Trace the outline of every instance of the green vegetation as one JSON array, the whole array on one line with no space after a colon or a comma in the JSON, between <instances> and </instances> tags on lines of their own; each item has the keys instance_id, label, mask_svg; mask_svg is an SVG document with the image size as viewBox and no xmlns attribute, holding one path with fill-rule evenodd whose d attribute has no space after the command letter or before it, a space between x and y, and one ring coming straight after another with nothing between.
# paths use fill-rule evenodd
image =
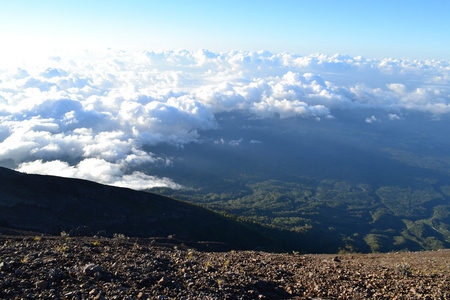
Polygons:
<instances>
[{"instance_id":1,"label":"green vegetation","mask_svg":"<svg viewBox=\"0 0 450 300\"><path fill-rule=\"evenodd\" d=\"M269 180L245 183L237 179L234 183L236 194L226 190L222 193L214 193L209 190L184 190L154 189L153 191L179 199L199 204L215 211L234 216L238 220L249 223L262 224L269 228L284 230L296 234L288 234L283 241L291 245L298 245L298 250L303 252L307 249L322 252L379 252L433 249L450 247L450 189L448 185L439 186L438 182L419 180L420 184L407 186L376 186L346 181L330 180L316 180L304 177L294 177L296 181ZM320 245L328 247L322 249Z\"/></svg>"},{"instance_id":2,"label":"green vegetation","mask_svg":"<svg viewBox=\"0 0 450 300\"><path fill-rule=\"evenodd\" d=\"M285 230L284 242L296 251L339 252L376 252L436 249L450 246L450 157L448 153L450 142L446 135L447 126L421 114L409 114L407 119L397 123L385 122L361 125L361 114L347 115L334 111L335 119L318 122L310 119L293 118L266 120L248 118L231 113L218 116L220 127L213 132L205 132L209 138L200 143L186 145L182 150L169 146L147 149L152 152L170 158L174 163L173 167L159 170L158 176L167 177L191 189L187 190L154 189L155 192L201 205L215 211L234 216L238 219L265 225L269 228ZM227 141L239 139L243 141L238 147L214 142L219 137ZM378 111L367 111L367 116L382 114ZM251 144L252 139L261 143Z\"/></svg>"}]
</instances>

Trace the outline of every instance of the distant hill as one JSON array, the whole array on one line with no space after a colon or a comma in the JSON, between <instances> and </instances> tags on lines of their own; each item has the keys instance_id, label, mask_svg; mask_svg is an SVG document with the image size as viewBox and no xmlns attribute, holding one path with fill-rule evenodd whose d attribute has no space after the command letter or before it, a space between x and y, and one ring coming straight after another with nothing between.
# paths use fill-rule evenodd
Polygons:
<instances>
[{"instance_id":1,"label":"distant hill","mask_svg":"<svg viewBox=\"0 0 450 300\"><path fill-rule=\"evenodd\" d=\"M362 115L381 115L377 110L355 111L352 115L334 112L335 119L318 121L311 119L289 118L268 120L254 119L232 112L217 116L220 125L218 129L203 134L208 136L200 143L190 143L181 149L171 145L158 145L145 149L159 157L165 157L174 163L169 167L151 168L151 175L170 178L175 182L190 188L185 190L153 189L149 191L204 206L212 210L226 213L267 225L300 233L296 238L314 237L298 244L299 248L320 252L377 252L435 250L450 247L450 140L447 136L449 117L437 122L420 113L410 114L400 123L387 122L367 123L360 120Z\"/></svg>"},{"instance_id":2,"label":"distant hill","mask_svg":"<svg viewBox=\"0 0 450 300\"><path fill-rule=\"evenodd\" d=\"M257 225L252 226L239 222L198 206L155 194L127 189L103 185L84 180L21 173L0 167L0 227L54 235L59 235L61 231L80 233L79 227L86 226L81 234L94 234L99 231L111 235L117 233L133 237L166 237L171 234L184 240L199 241L211 241L224 243L228 247L236 249L280 248L280 244L276 237L276 233L270 233L259 230Z\"/></svg>"}]
</instances>

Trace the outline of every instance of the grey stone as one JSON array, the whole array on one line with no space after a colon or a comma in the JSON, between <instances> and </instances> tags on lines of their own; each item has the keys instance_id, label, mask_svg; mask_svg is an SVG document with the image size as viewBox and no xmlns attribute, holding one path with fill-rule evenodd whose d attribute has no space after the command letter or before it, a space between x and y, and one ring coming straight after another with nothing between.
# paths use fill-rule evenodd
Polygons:
<instances>
[{"instance_id":1,"label":"grey stone","mask_svg":"<svg viewBox=\"0 0 450 300\"><path fill-rule=\"evenodd\" d=\"M100 272L102 271L102 267L98 265L91 263L86 265L83 268L83 273L88 276L92 276L96 274L94 273Z\"/></svg>"}]
</instances>

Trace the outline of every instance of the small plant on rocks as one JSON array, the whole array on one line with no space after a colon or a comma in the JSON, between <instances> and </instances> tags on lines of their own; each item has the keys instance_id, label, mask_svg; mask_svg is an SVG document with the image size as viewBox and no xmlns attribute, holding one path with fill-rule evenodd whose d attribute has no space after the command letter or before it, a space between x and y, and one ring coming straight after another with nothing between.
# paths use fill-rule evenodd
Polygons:
<instances>
[{"instance_id":1,"label":"small plant on rocks","mask_svg":"<svg viewBox=\"0 0 450 300\"><path fill-rule=\"evenodd\" d=\"M65 252L69 249L67 245L59 245L61 246L57 246L56 249L57 251L61 253Z\"/></svg>"},{"instance_id":2,"label":"small plant on rocks","mask_svg":"<svg viewBox=\"0 0 450 300\"><path fill-rule=\"evenodd\" d=\"M122 239L126 239L126 236L124 234L120 233L114 233L113 236L113 238Z\"/></svg>"},{"instance_id":3,"label":"small plant on rocks","mask_svg":"<svg viewBox=\"0 0 450 300\"><path fill-rule=\"evenodd\" d=\"M401 263L396 265L397 270L400 275L406 277L410 276L411 274L411 267L408 263L404 262Z\"/></svg>"}]
</instances>

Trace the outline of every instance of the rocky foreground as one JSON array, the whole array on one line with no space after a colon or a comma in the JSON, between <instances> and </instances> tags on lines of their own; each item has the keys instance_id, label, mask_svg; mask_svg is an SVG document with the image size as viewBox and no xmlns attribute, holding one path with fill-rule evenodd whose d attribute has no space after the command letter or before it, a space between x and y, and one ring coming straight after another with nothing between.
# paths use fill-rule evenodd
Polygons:
<instances>
[{"instance_id":1,"label":"rocky foreground","mask_svg":"<svg viewBox=\"0 0 450 300\"><path fill-rule=\"evenodd\" d=\"M201 252L182 244L162 244L152 239L102 238L85 238L0 236L0 299L450 299L450 250L408 253L328 255L277 254L251 251Z\"/></svg>"}]
</instances>

